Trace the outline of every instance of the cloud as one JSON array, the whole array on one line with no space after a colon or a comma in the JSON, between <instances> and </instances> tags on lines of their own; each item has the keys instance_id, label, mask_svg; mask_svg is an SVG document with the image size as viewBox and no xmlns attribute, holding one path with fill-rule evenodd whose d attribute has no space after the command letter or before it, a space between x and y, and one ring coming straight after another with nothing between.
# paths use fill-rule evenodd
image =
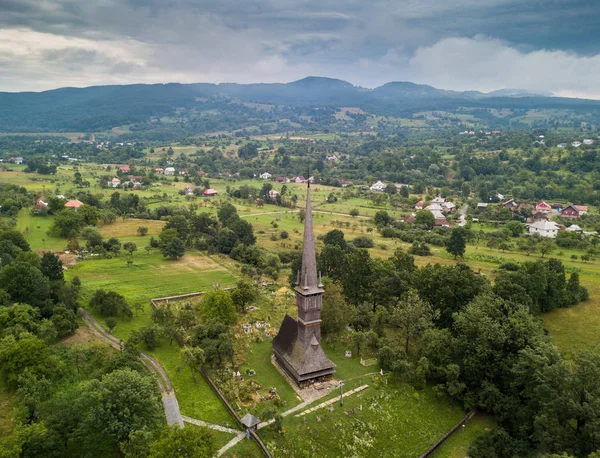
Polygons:
<instances>
[{"instance_id":1,"label":"cloud","mask_svg":"<svg viewBox=\"0 0 600 458\"><path fill-rule=\"evenodd\" d=\"M432 46L419 48L408 63L410 76L439 87L461 90L475 89L486 91L509 87L553 92L557 95L600 98L600 88L597 82L597 76L600 71L600 54L592 56L579 56L572 52L552 50L540 50L528 52L522 52L499 40L482 36L471 38L449 38L441 40Z\"/></svg>"},{"instance_id":2,"label":"cloud","mask_svg":"<svg viewBox=\"0 0 600 458\"><path fill-rule=\"evenodd\" d=\"M510 86L550 90L556 93L593 94L597 92L591 77L573 68L595 70L600 46L595 18L600 8L596 3L583 0L560 1L478 0L407 0L399 3L386 0L257 0L250 2L227 0L0 0L0 90L38 90L69 85L81 86L97 84L182 81L239 82L288 81L310 75L338 77L369 88L393 80L413 80L451 89L494 89Z\"/></svg>"}]
</instances>

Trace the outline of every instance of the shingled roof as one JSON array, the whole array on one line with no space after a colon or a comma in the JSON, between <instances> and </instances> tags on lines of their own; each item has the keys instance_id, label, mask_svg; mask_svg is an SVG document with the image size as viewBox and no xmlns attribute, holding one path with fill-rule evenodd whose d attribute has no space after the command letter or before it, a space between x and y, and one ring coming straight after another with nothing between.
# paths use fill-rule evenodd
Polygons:
<instances>
[{"instance_id":1,"label":"shingled roof","mask_svg":"<svg viewBox=\"0 0 600 458\"><path fill-rule=\"evenodd\" d=\"M298 325L296 320L287 314L284 319L278 334L274 339L272 343L274 352L278 360L283 363L287 371L291 373L297 381L301 381L332 373L336 365L328 359L317 340L313 338L310 345L304 347L298 339Z\"/></svg>"},{"instance_id":2,"label":"shingled roof","mask_svg":"<svg viewBox=\"0 0 600 458\"><path fill-rule=\"evenodd\" d=\"M302 264L299 275L298 283L296 287L297 291L305 295L323 293L324 291L317 276L317 271L314 236L313 232L312 211L310 181L307 188L306 208L304 230L304 237L302 259Z\"/></svg>"}]
</instances>

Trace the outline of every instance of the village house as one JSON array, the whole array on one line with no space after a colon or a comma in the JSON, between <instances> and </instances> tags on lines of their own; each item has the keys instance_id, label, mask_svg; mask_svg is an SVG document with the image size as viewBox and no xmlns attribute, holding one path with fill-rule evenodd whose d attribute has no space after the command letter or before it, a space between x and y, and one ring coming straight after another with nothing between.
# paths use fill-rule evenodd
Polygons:
<instances>
[{"instance_id":1,"label":"village house","mask_svg":"<svg viewBox=\"0 0 600 458\"><path fill-rule=\"evenodd\" d=\"M227 172L223 172L221 175L227 178L230 178L232 176L231 173L226 171Z\"/></svg>"},{"instance_id":2,"label":"village house","mask_svg":"<svg viewBox=\"0 0 600 458\"><path fill-rule=\"evenodd\" d=\"M555 238L558 233L560 229L559 225L553 222L548 221L544 220L539 220L529 225L529 234L533 235L536 234L542 236L542 237Z\"/></svg>"},{"instance_id":3,"label":"village house","mask_svg":"<svg viewBox=\"0 0 600 458\"><path fill-rule=\"evenodd\" d=\"M41 196L36 200L35 209L38 210L39 210L48 206L45 196Z\"/></svg>"},{"instance_id":4,"label":"village house","mask_svg":"<svg viewBox=\"0 0 600 458\"><path fill-rule=\"evenodd\" d=\"M187 187L185 188L184 189L184 195L189 196L193 196L195 194L194 191L195 188L193 187Z\"/></svg>"},{"instance_id":5,"label":"village house","mask_svg":"<svg viewBox=\"0 0 600 458\"><path fill-rule=\"evenodd\" d=\"M567 218L577 219L581 216L587 213L588 209L588 206L579 206L571 204L566 207L560 212L561 216Z\"/></svg>"},{"instance_id":6,"label":"village house","mask_svg":"<svg viewBox=\"0 0 600 458\"><path fill-rule=\"evenodd\" d=\"M168 167L164 169L164 175L167 176L173 176L175 173L175 168L173 167Z\"/></svg>"},{"instance_id":7,"label":"village house","mask_svg":"<svg viewBox=\"0 0 600 458\"><path fill-rule=\"evenodd\" d=\"M593 140L591 139L584 139L583 142L583 144L587 145L591 145L593 144Z\"/></svg>"},{"instance_id":8,"label":"village house","mask_svg":"<svg viewBox=\"0 0 600 458\"><path fill-rule=\"evenodd\" d=\"M116 168L120 170L120 171L125 173L130 171L130 167L127 165L117 165Z\"/></svg>"},{"instance_id":9,"label":"village house","mask_svg":"<svg viewBox=\"0 0 600 458\"><path fill-rule=\"evenodd\" d=\"M567 228L568 231L573 232L581 233L582 232L582 228L579 226L575 224L573 224Z\"/></svg>"},{"instance_id":10,"label":"village house","mask_svg":"<svg viewBox=\"0 0 600 458\"><path fill-rule=\"evenodd\" d=\"M567 143L560 143L556 145L558 146L556 147L561 148L565 148L567 147Z\"/></svg>"},{"instance_id":11,"label":"village house","mask_svg":"<svg viewBox=\"0 0 600 458\"><path fill-rule=\"evenodd\" d=\"M417 202L414 208L417 210L422 210L424 208L425 202L424 200L421 200Z\"/></svg>"},{"instance_id":12,"label":"village house","mask_svg":"<svg viewBox=\"0 0 600 458\"><path fill-rule=\"evenodd\" d=\"M80 201L75 199L76 200L68 200L64 205L65 208L70 208L77 209L84 205L83 202Z\"/></svg>"},{"instance_id":13,"label":"village house","mask_svg":"<svg viewBox=\"0 0 600 458\"><path fill-rule=\"evenodd\" d=\"M582 143L578 141L574 141L570 144L574 147L578 147L581 146Z\"/></svg>"},{"instance_id":14,"label":"village house","mask_svg":"<svg viewBox=\"0 0 600 458\"><path fill-rule=\"evenodd\" d=\"M279 195L279 192L273 189L268 192L269 198L274 199Z\"/></svg>"},{"instance_id":15,"label":"village house","mask_svg":"<svg viewBox=\"0 0 600 458\"><path fill-rule=\"evenodd\" d=\"M435 217L434 226L439 227L450 227L450 224L446 218L442 216L443 217Z\"/></svg>"},{"instance_id":16,"label":"village house","mask_svg":"<svg viewBox=\"0 0 600 458\"><path fill-rule=\"evenodd\" d=\"M196 174L199 176L203 177L207 175L204 171L200 170L201 171L197 171Z\"/></svg>"},{"instance_id":17,"label":"village house","mask_svg":"<svg viewBox=\"0 0 600 458\"><path fill-rule=\"evenodd\" d=\"M372 191L381 192L385 191L385 190L387 186L382 181L378 181L376 182L370 186L370 190Z\"/></svg>"},{"instance_id":18,"label":"village house","mask_svg":"<svg viewBox=\"0 0 600 458\"><path fill-rule=\"evenodd\" d=\"M155 168L154 171L157 174L164 174L164 169L162 168Z\"/></svg>"},{"instance_id":19,"label":"village house","mask_svg":"<svg viewBox=\"0 0 600 458\"><path fill-rule=\"evenodd\" d=\"M327 156L327 160L330 161L337 161L338 159L338 157L334 155L330 156Z\"/></svg>"},{"instance_id":20,"label":"village house","mask_svg":"<svg viewBox=\"0 0 600 458\"><path fill-rule=\"evenodd\" d=\"M502 208L506 208L513 212L517 210L518 206L518 205L513 198L501 204Z\"/></svg>"},{"instance_id":21,"label":"village house","mask_svg":"<svg viewBox=\"0 0 600 458\"><path fill-rule=\"evenodd\" d=\"M340 180L339 181L339 185L343 188L347 187L351 185L351 182L350 182L346 180L342 179Z\"/></svg>"},{"instance_id":22,"label":"village house","mask_svg":"<svg viewBox=\"0 0 600 458\"><path fill-rule=\"evenodd\" d=\"M109 182L109 183L112 188L116 188L121 184L121 180L119 178L115 177Z\"/></svg>"},{"instance_id":23,"label":"village house","mask_svg":"<svg viewBox=\"0 0 600 458\"><path fill-rule=\"evenodd\" d=\"M218 193L215 189L211 188L208 188L203 192L203 196L211 197L219 195L218 194Z\"/></svg>"},{"instance_id":24,"label":"village house","mask_svg":"<svg viewBox=\"0 0 600 458\"><path fill-rule=\"evenodd\" d=\"M303 176L299 176L292 178L291 181L297 183L305 183L306 181L305 177Z\"/></svg>"},{"instance_id":25,"label":"village house","mask_svg":"<svg viewBox=\"0 0 600 458\"><path fill-rule=\"evenodd\" d=\"M482 212L486 210L488 206L488 203L478 203L477 206L477 210L478 212Z\"/></svg>"},{"instance_id":26,"label":"village house","mask_svg":"<svg viewBox=\"0 0 600 458\"><path fill-rule=\"evenodd\" d=\"M540 212L536 212L532 215L532 219L535 221L544 220L549 220L548 216L546 213Z\"/></svg>"},{"instance_id":27,"label":"village house","mask_svg":"<svg viewBox=\"0 0 600 458\"><path fill-rule=\"evenodd\" d=\"M271 178L272 175L270 173L266 172L263 173L259 175L260 179L266 180Z\"/></svg>"},{"instance_id":28,"label":"village house","mask_svg":"<svg viewBox=\"0 0 600 458\"><path fill-rule=\"evenodd\" d=\"M11 157L8 161L18 165L23 164L24 160L23 157Z\"/></svg>"},{"instance_id":29,"label":"village house","mask_svg":"<svg viewBox=\"0 0 600 458\"><path fill-rule=\"evenodd\" d=\"M562 204L558 203L552 203L551 206L552 209L560 212L563 208Z\"/></svg>"},{"instance_id":30,"label":"village house","mask_svg":"<svg viewBox=\"0 0 600 458\"><path fill-rule=\"evenodd\" d=\"M537 213L538 212L550 212L552 211L552 207L544 201L539 201L536 205L535 209Z\"/></svg>"},{"instance_id":31,"label":"village house","mask_svg":"<svg viewBox=\"0 0 600 458\"><path fill-rule=\"evenodd\" d=\"M180 170L179 170L178 174L181 176L189 176L189 173L187 169L182 169Z\"/></svg>"},{"instance_id":32,"label":"village house","mask_svg":"<svg viewBox=\"0 0 600 458\"><path fill-rule=\"evenodd\" d=\"M285 177L276 177L275 181L278 183L286 183L290 181Z\"/></svg>"}]
</instances>

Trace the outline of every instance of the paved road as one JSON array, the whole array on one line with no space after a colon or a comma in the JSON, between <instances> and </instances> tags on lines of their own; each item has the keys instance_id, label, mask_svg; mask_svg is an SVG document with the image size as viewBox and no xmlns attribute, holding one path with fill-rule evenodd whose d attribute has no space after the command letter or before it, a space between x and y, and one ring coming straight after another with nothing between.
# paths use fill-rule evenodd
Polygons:
<instances>
[{"instance_id":1,"label":"paved road","mask_svg":"<svg viewBox=\"0 0 600 458\"><path fill-rule=\"evenodd\" d=\"M168 425L178 424L180 427L184 427L183 418L181 414L176 396L169 379L164 370L156 360L145 353L141 353L139 358L144 365L155 375L161 392L163 405ZM121 340L117 338L105 330L98 321L93 318L86 310L80 309L81 314L84 321L88 326L92 332L102 340L117 350L121 351Z\"/></svg>"}]
</instances>

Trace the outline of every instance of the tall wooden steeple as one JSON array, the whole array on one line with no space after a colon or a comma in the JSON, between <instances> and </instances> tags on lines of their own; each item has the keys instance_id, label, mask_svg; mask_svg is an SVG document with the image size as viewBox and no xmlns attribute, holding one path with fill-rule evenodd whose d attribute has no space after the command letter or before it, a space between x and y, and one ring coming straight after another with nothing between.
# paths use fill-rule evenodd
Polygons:
<instances>
[{"instance_id":1,"label":"tall wooden steeple","mask_svg":"<svg viewBox=\"0 0 600 458\"><path fill-rule=\"evenodd\" d=\"M306 210L304 225L304 241L301 267L297 274L295 291L298 310L298 320L286 315L277 336L273 339L273 352L278 363L295 381L298 385L303 386L317 380L325 379L335 372L335 364L328 359L320 345L321 339L320 331L323 288L317 269L312 214L312 207L309 182L307 187Z\"/></svg>"}]
</instances>

